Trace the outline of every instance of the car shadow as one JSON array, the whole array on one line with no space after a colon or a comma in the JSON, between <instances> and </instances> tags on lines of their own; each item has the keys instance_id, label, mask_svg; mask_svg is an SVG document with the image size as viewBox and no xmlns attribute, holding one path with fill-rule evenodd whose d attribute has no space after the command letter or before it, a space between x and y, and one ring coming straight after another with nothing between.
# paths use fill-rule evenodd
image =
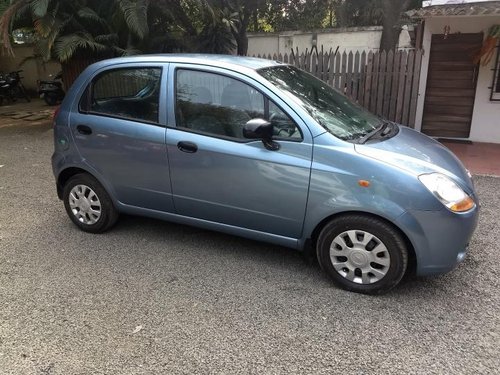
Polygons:
<instances>
[{"instance_id":1,"label":"car shadow","mask_svg":"<svg viewBox=\"0 0 500 375\"><path fill-rule=\"evenodd\" d=\"M149 241L157 242L168 241L169 245L169 251L183 251L187 246L201 253L199 256L215 258L220 257L236 257L240 259L263 265L269 265L280 268L293 268L293 273L302 273L303 276L312 274L316 274L317 282L328 285L335 289L341 290L335 286L321 270L314 253L310 252L301 252L280 246L243 238L222 233L174 223L148 218L123 215L111 232L120 237L125 233L134 237L148 238ZM376 297L379 298L396 298L405 295L413 295L417 297L445 293L448 288L445 281L446 275L438 277L428 278L418 277L413 274L407 274L399 285L387 294Z\"/></svg>"},{"instance_id":2,"label":"car shadow","mask_svg":"<svg viewBox=\"0 0 500 375\"><path fill-rule=\"evenodd\" d=\"M211 252L214 256L222 253L226 253L250 258L254 261L268 261L273 258L282 262L285 259L290 262L301 264L307 267L313 267L321 271L315 257L311 257L309 253L299 251L281 246L253 240L228 234L170 222L155 219L125 215L121 215L118 222L111 232L118 234L128 233L132 232L136 235L147 238L151 241L169 241L174 249L178 244L187 243L204 252L204 256L210 255L207 251Z\"/></svg>"}]
</instances>

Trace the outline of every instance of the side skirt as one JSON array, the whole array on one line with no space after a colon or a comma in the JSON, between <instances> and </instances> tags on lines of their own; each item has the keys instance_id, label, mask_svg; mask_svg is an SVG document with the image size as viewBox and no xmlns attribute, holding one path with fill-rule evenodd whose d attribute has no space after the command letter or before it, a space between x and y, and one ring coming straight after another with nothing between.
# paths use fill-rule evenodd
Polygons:
<instances>
[{"instance_id":1,"label":"side skirt","mask_svg":"<svg viewBox=\"0 0 500 375\"><path fill-rule=\"evenodd\" d=\"M253 240L265 242L297 250L301 250L300 241L296 239L272 234L243 228L215 222L170 213L131 206L118 203L117 207L120 212L126 214L148 217L176 223L193 226L206 229L246 238Z\"/></svg>"}]
</instances>

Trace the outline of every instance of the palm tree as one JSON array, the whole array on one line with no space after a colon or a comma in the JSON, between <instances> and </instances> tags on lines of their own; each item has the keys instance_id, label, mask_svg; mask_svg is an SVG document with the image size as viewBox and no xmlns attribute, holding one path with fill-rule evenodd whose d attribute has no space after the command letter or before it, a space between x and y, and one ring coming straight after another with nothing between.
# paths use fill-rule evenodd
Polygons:
<instances>
[{"instance_id":1,"label":"palm tree","mask_svg":"<svg viewBox=\"0 0 500 375\"><path fill-rule=\"evenodd\" d=\"M4 47L9 53L13 53L10 35L13 28L23 26L33 26L37 36L36 52L46 60L54 57L63 64L78 56L109 57L137 53L139 44L145 39L149 32L148 21L148 14L149 0L13 0L0 18L0 36Z\"/></svg>"},{"instance_id":2,"label":"palm tree","mask_svg":"<svg viewBox=\"0 0 500 375\"><path fill-rule=\"evenodd\" d=\"M239 22L238 14L221 1L215 0L156 0L149 5L156 10L149 12L155 15L156 19L150 19L151 40L168 42L168 46L164 44L162 49L156 42L149 46L149 51L160 52L182 51L187 52L222 53L230 53L236 48L233 35Z\"/></svg>"},{"instance_id":3,"label":"palm tree","mask_svg":"<svg viewBox=\"0 0 500 375\"><path fill-rule=\"evenodd\" d=\"M218 53L225 54L230 52L235 49L236 44L232 33L237 32L237 25L239 21L237 12L233 12L228 8L205 8L206 15L204 18L204 24L200 32L197 37L197 48L199 52L212 53Z\"/></svg>"}]
</instances>

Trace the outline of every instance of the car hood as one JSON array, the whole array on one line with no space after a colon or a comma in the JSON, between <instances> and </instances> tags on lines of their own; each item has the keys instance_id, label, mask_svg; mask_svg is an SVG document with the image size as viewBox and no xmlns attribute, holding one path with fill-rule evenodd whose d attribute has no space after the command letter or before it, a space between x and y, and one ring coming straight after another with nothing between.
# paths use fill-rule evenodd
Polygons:
<instances>
[{"instance_id":1,"label":"car hood","mask_svg":"<svg viewBox=\"0 0 500 375\"><path fill-rule=\"evenodd\" d=\"M381 161L392 165L418 176L420 174L436 172L442 173L452 178L470 193L473 193L473 184L469 174L459 159L447 148L435 140L421 133L406 127L400 126L400 130L396 136L386 140L359 145L355 145L355 148L358 153Z\"/></svg>"}]
</instances>

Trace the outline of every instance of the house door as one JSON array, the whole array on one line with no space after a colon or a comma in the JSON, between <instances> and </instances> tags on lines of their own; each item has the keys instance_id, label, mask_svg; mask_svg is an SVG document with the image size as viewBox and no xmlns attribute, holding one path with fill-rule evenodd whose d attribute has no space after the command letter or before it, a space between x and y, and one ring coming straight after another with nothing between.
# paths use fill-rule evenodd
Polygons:
<instances>
[{"instance_id":1,"label":"house door","mask_svg":"<svg viewBox=\"0 0 500 375\"><path fill-rule=\"evenodd\" d=\"M482 46L483 33L470 34L451 34L446 37L440 33L432 35L428 78L422 126L422 132L430 136L439 137L469 138L477 81L478 65L473 63L473 58Z\"/></svg>"}]
</instances>

